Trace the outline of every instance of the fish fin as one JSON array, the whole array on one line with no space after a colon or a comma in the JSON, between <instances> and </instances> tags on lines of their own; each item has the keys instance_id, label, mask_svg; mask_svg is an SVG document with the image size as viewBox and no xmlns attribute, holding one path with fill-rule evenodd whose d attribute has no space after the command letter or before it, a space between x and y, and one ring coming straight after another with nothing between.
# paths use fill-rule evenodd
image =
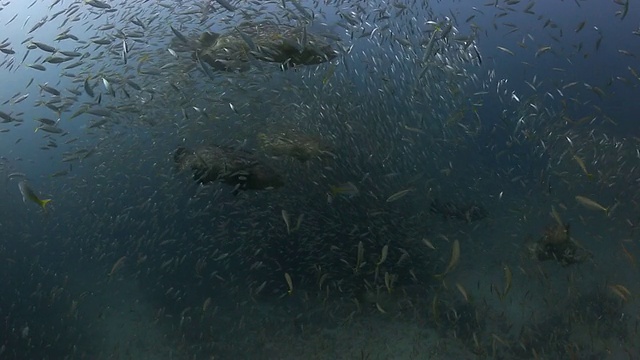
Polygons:
<instances>
[{"instance_id":1,"label":"fish fin","mask_svg":"<svg viewBox=\"0 0 640 360\"><path fill-rule=\"evenodd\" d=\"M47 210L46 207L47 204L53 200L51 199L43 199L39 201L39 205L43 208L42 209L46 211Z\"/></svg>"}]
</instances>

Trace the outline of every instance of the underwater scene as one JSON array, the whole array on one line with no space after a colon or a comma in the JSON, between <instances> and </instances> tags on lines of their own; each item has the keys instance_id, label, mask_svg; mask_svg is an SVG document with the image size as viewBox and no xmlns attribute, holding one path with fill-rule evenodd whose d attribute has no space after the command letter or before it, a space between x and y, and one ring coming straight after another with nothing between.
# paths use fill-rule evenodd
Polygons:
<instances>
[{"instance_id":1,"label":"underwater scene","mask_svg":"<svg viewBox=\"0 0 640 360\"><path fill-rule=\"evenodd\" d=\"M0 359L287 359L640 359L640 231L640 5L630 0L487 0L483 1L369 0L0 0L0 327Z\"/></svg>"}]
</instances>

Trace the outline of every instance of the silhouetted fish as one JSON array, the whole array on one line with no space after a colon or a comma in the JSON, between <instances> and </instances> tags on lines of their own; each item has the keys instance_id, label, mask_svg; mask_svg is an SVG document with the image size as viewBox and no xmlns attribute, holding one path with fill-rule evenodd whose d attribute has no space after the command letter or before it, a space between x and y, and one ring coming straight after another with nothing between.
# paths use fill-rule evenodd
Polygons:
<instances>
[{"instance_id":1,"label":"silhouetted fish","mask_svg":"<svg viewBox=\"0 0 640 360\"><path fill-rule=\"evenodd\" d=\"M246 22L242 23L232 30L221 34L210 32L204 32L197 42L191 42L185 38L173 42L172 47L179 49L189 46L194 49L194 59L206 63L216 70L229 71L245 71L249 69L252 60L280 63L283 69L298 65L320 64L331 60L337 56L337 52L322 38L307 32L305 27L297 27L266 21L259 22Z\"/></svg>"}]
</instances>

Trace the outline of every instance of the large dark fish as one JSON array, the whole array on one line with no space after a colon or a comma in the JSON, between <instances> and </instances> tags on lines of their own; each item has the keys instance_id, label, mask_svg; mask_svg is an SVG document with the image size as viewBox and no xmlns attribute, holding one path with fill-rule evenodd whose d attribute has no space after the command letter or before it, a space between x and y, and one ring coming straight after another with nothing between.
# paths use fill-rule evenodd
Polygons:
<instances>
[{"instance_id":1,"label":"large dark fish","mask_svg":"<svg viewBox=\"0 0 640 360\"><path fill-rule=\"evenodd\" d=\"M487 216L487 212L481 205L475 204L458 204L451 202L442 202L436 199L431 203L430 210L433 213L439 214L446 218L451 218L471 222L483 219Z\"/></svg>"},{"instance_id":2,"label":"large dark fish","mask_svg":"<svg viewBox=\"0 0 640 360\"><path fill-rule=\"evenodd\" d=\"M251 189L257 190L281 187L284 183L282 177L273 169L263 164L249 152L215 145L200 148L194 151L183 147L178 147L174 154L174 160L180 170L189 170L193 172L193 179L201 183L207 183L218 181L235 186L234 192Z\"/></svg>"},{"instance_id":3,"label":"large dark fish","mask_svg":"<svg viewBox=\"0 0 640 360\"><path fill-rule=\"evenodd\" d=\"M279 24L268 21L256 22L244 22L228 32L220 34L211 32L206 32L202 34L197 42L187 44L175 42L178 47L190 46L194 49L193 58L205 63L217 70L228 71L245 71L249 69L251 61L259 60L269 62L279 63L284 69L298 65L305 65L318 64L329 61L337 56L337 52L322 38L307 32L306 28Z\"/></svg>"}]
</instances>

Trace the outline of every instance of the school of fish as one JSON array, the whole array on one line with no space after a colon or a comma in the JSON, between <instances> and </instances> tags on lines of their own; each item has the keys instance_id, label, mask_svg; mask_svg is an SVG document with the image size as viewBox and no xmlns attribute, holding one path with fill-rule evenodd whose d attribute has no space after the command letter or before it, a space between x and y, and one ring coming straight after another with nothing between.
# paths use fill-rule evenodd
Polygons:
<instances>
[{"instance_id":1,"label":"school of fish","mask_svg":"<svg viewBox=\"0 0 640 360\"><path fill-rule=\"evenodd\" d=\"M640 354L638 257L640 248L640 131L634 119L640 111L640 10L629 0L571 0L549 3L532 0L488 0L484 2L397 0L0 0L0 74L0 173L3 197L0 203L0 308L3 318L0 359L53 358L241 358L274 359L325 358L487 358L531 359L635 358Z\"/></svg>"}]
</instances>

